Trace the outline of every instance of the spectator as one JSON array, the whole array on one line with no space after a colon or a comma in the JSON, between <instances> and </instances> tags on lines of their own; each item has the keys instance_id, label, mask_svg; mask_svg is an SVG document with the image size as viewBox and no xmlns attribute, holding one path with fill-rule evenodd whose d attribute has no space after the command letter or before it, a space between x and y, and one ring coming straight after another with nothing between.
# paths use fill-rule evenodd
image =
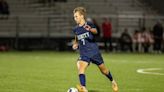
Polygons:
<instances>
[{"instance_id":1,"label":"spectator","mask_svg":"<svg viewBox=\"0 0 164 92\"><path fill-rule=\"evenodd\" d=\"M9 15L9 8L8 3L4 0L0 0L0 14L5 15Z\"/></svg>"},{"instance_id":2,"label":"spectator","mask_svg":"<svg viewBox=\"0 0 164 92\"><path fill-rule=\"evenodd\" d=\"M102 24L103 37L105 49L106 53L109 49L111 52L113 48L112 43L112 25L108 19L106 18L104 18L104 22ZM108 44L109 42L109 46L108 48Z\"/></svg>"},{"instance_id":3,"label":"spectator","mask_svg":"<svg viewBox=\"0 0 164 92\"><path fill-rule=\"evenodd\" d=\"M142 49L142 45L144 41L143 35L141 31L136 30L133 35L132 39L133 43L133 51L136 52L134 51L142 52L143 50Z\"/></svg>"},{"instance_id":4,"label":"spectator","mask_svg":"<svg viewBox=\"0 0 164 92\"><path fill-rule=\"evenodd\" d=\"M123 51L130 50L132 52L133 51L132 48L132 39L129 33L128 34L128 30L129 29L125 28L123 33L122 33L120 38L121 50Z\"/></svg>"},{"instance_id":5,"label":"spectator","mask_svg":"<svg viewBox=\"0 0 164 92\"><path fill-rule=\"evenodd\" d=\"M144 26L143 31L143 35L144 41L142 45L143 45L144 51L144 52L148 53L146 52L149 52L150 46L151 48L154 42L152 34L151 34L150 30L147 30Z\"/></svg>"},{"instance_id":6,"label":"spectator","mask_svg":"<svg viewBox=\"0 0 164 92\"><path fill-rule=\"evenodd\" d=\"M163 33L163 27L161 23L159 22L158 22L154 25L153 29L154 43L154 51L157 53L161 53L162 47Z\"/></svg>"},{"instance_id":7,"label":"spectator","mask_svg":"<svg viewBox=\"0 0 164 92\"><path fill-rule=\"evenodd\" d=\"M9 8L8 3L4 0L0 0L0 19L8 19L8 15L11 14L9 12Z\"/></svg>"}]
</instances>

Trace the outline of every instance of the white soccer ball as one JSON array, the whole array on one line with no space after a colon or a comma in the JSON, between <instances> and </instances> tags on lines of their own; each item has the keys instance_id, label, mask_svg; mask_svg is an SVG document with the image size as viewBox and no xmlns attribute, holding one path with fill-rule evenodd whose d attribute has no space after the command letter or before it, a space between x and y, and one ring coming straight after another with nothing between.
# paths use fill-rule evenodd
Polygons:
<instances>
[{"instance_id":1,"label":"white soccer ball","mask_svg":"<svg viewBox=\"0 0 164 92\"><path fill-rule=\"evenodd\" d=\"M78 90L77 89L72 87L73 88L69 88L67 92L78 92Z\"/></svg>"}]
</instances>

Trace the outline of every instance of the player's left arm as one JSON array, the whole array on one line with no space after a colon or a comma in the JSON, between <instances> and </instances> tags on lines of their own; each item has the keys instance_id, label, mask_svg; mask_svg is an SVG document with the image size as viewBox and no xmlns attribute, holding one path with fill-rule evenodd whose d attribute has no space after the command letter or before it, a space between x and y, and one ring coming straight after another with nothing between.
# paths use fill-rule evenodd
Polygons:
<instances>
[{"instance_id":1,"label":"player's left arm","mask_svg":"<svg viewBox=\"0 0 164 92\"><path fill-rule=\"evenodd\" d=\"M88 31L90 31L94 34L97 34L97 29L96 28L92 28Z\"/></svg>"},{"instance_id":2,"label":"player's left arm","mask_svg":"<svg viewBox=\"0 0 164 92\"><path fill-rule=\"evenodd\" d=\"M84 25L85 29L93 33L93 34L97 34L97 29L95 28L90 27L92 26L86 25L85 26Z\"/></svg>"}]
</instances>

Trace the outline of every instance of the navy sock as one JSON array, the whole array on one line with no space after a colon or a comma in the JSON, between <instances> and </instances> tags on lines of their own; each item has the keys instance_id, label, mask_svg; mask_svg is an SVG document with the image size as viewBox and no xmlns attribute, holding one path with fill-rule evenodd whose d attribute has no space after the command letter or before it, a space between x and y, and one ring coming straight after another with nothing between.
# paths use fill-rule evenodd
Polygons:
<instances>
[{"instance_id":1,"label":"navy sock","mask_svg":"<svg viewBox=\"0 0 164 92\"><path fill-rule=\"evenodd\" d=\"M82 86L86 86L86 81L85 74L79 74L80 83Z\"/></svg>"},{"instance_id":2,"label":"navy sock","mask_svg":"<svg viewBox=\"0 0 164 92\"><path fill-rule=\"evenodd\" d=\"M107 78L111 80L109 81L113 81L113 78L110 72L109 71L108 75L105 76L109 77Z\"/></svg>"}]
</instances>

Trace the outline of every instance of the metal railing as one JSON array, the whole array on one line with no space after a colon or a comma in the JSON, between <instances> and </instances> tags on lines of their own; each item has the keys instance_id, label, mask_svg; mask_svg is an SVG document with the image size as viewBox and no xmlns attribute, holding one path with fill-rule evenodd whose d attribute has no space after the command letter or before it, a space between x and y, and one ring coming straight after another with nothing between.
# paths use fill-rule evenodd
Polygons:
<instances>
[{"instance_id":1,"label":"metal railing","mask_svg":"<svg viewBox=\"0 0 164 92\"><path fill-rule=\"evenodd\" d=\"M76 25L73 19L73 15L65 15L45 16L28 15L24 16L10 16L7 18L2 18L2 16L1 15L0 24L0 44L2 42L9 45L12 45L13 48L21 48L22 45L26 46L29 45L29 42L33 42L30 44L37 43L37 47L40 46L40 48L44 48L50 46L54 46L51 44L54 44L58 46L64 43L65 43L65 41L74 37L74 35L72 31L74 25L75 26ZM115 38L119 38L124 29L126 28L130 31L128 31L131 35L133 34L135 30L141 30L142 27L146 27L148 30L152 30L155 23L160 20L163 24L164 16L160 16L136 15L89 15L90 18L95 18L97 21L101 30L101 23L103 22L103 18L105 17L110 19L113 28L112 33L113 31L112 36Z\"/></svg>"},{"instance_id":2,"label":"metal railing","mask_svg":"<svg viewBox=\"0 0 164 92\"><path fill-rule=\"evenodd\" d=\"M73 36L72 29L75 24L73 18L73 16L67 15L46 16L27 15L25 16L10 16L6 19L7 18L2 18L2 16L1 15L0 24L0 37L17 37L15 36L22 37L48 37L46 36L55 37L71 37ZM164 20L164 16L157 16L151 15L153 16L143 15L89 15L90 18L95 18L97 21L100 27L101 27L101 23L103 22L103 18L107 17L108 18L109 18L113 26L113 35L117 35L118 34L124 29L121 28L130 28L130 33L133 33L133 30L138 29L138 30L144 26L147 28L152 28L155 23L160 20L161 22Z\"/></svg>"}]
</instances>

